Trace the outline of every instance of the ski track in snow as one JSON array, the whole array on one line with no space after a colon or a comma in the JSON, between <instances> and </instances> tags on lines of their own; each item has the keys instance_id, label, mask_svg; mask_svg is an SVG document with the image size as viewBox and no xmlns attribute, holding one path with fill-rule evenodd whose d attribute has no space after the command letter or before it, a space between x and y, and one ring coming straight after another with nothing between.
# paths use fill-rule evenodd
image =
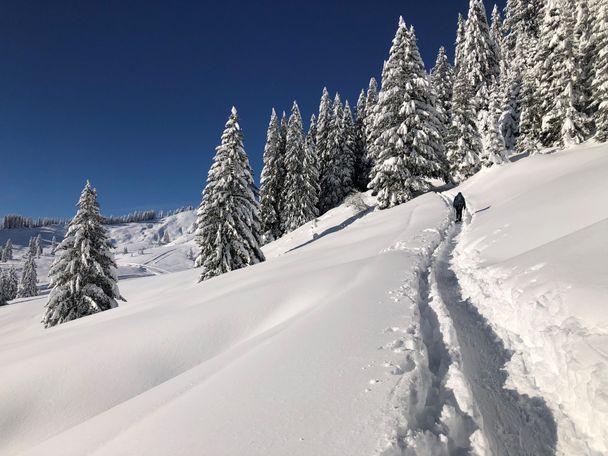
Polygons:
<instances>
[{"instance_id":1,"label":"ski track in snow","mask_svg":"<svg viewBox=\"0 0 608 456\"><path fill-rule=\"evenodd\" d=\"M393 300L397 296L408 296L417 308L418 325L405 330L406 337L397 340L390 346L383 348L398 352L408 352L404 362L395 364L402 378L393 392L392 407L402 414L394 419L393 435L388 437L390 443L379 453L383 456L444 455L541 456L554 454L557 442L557 428L552 413L542 398L533 398L505 388L507 377L505 366L512 356L484 318L469 301L463 299L457 277L451 266L452 256L462 225L451 225L444 230L444 239L429 257L428 269L418 272L419 287L415 296L403 288L388 293ZM451 202L441 194L450 210Z\"/></svg>"}]
</instances>

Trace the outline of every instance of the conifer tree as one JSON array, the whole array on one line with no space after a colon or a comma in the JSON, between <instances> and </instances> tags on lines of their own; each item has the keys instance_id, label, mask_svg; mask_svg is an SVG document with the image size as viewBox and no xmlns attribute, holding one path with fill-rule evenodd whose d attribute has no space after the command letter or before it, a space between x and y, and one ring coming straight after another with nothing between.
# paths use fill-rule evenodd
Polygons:
<instances>
[{"instance_id":1,"label":"conifer tree","mask_svg":"<svg viewBox=\"0 0 608 456\"><path fill-rule=\"evenodd\" d=\"M117 307L117 300L124 300L120 294L117 283L116 266L98 202L96 190L87 182L79 198L77 213L70 223L65 237L57 249L57 256L49 272L51 291L43 320L45 327L49 327Z\"/></svg>"},{"instance_id":2,"label":"conifer tree","mask_svg":"<svg viewBox=\"0 0 608 456\"><path fill-rule=\"evenodd\" d=\"M28 247L28 252L27 254L35 257L37 254L37 244L36 239L35 237L31 237L29 240Z\"/></svg>"},{"instance_id":3,"label":"conifer tree","mask_svg":"<svg viewBox=\"0 0 608 456\"><path fill-rule=\"evenodd\" d=\"M310 143L311 138L307 142L304 136L302 120L298 105L294 102L288 124L287 149L285 160L286 173L285 188L286 196L285 209L285 232L290 232L316 217L317 193L315 178L315 152Z\"/></svg>"},{"instance_id":4,"label":"conifer tree","mask_svg":"<svg viewBox=\"0 0 608 456\"><path fill-rule=\"evenodd\" d=\"M28 253L25 260L22 275L17 294L19 298L33 297L38 295L37 282L37 267L35 261L35 255Z\"/></svg>"},{"instance_id":5,"label":"conifer tree","mask_svg":"<svg viewBox=\"0 0 608 456\"><path fill-rule=\"evenodd\" d=\"M376 79L372 77L370 80L365 102L365 117L364 121L365 133L366 134L365 139L367 159L369 169L367 179L369 185L370 173L376 158L373 155L373 149L371 146L379 134L379 132L374 131L374 120L375 110L378 100L378 87Z\"/></svg>"},{"instance_id":6,"label":"conifer tree","mask_svg":"<svg viewBox=\"0 0 608 456\"><path fill-rule=\"evenodd\" d=\"M575 63L580 72L580 79L578 83L580 87L580 93L578 110L588 117L591 122L593 105L592 94L593 64L592 60L595 53L594 49L595 45L595 37L593 37L593 24L591 16L590 6L588 0L577 0L574 16L574 29Z\"/></svg>"},{"instance_id":7,"label":"conifer tree","mask_svg":"<svg viewBox=\"0 0 608 456\"><path fill-rule=\"evenodd\" d=\"M252 173L248 158L243 145L243 136L238 121L237 110L233 107L214 158L202 197L202 201L197 213L197 222L196 241L200 249L196 262L196 267L202 267L200 280L206 280L224 273L264 261L264 256L260 248L261 242L261 230L258 207Z\"/></svg>"},{"instance_id":8,"label":"conifer tree","mask_svg":"<svg viewBox=\"0 0 608 456\"><path fill-rule=\"evenodd\" d=\"M455 59L454 57L455 72L458 72L463 63L465 48L465 41L466 23L462 15L460 12L458 16L457 31L457 35L455 45Z\"/></svg>"},{"instance_id":9,"label":"conifer tree","mask_svg":"<svg viewBox=\"0 0 608 456\"><path fill-rule=\"evenodd\" d=\"M310 120L308 132L305 139L305 151L304 168L306 187L309 194L306 198L307 200L314 201L314 206L311 211L315 218L319 215L318 207L319 203L320 186L319 156L316 148L317 128L317 121L315 116L313 113Z\"/></svg>"},{"instance_id":10,"label":"conifer tree","mask_svg":"<svg viewBox=\"0 0 608 456\"><path fill-rule=\"evenodd\" d=\"M587 130L587 118L580 110L582 94L580 90L581 72L576 60L574 37L574 23L573 12L567 0L550 0L546 6L540 34L539 52L536 59L539 64L537 73L538 83L536 97L541 103L542 122L540 136L541 142L545 147L560 146L579 143L584 140Z\"/></svg>"},{"instance_id":11,"label":"conifer tree","mask_svg":"<svg viewBox=\"0 0 608 456\"><path fill-rule=\"evenodd\" d=\"M501 105L500 84L495 80L490 87L490 100L488 110L485 114L486 118L484 123L484 129L482 132L483 153L481 158L483 167L489 167L495 164L500 164L507 161L505 150L506 149L504 139L502 135L500 120L502 112Z\"/></svg>"},{"instance_id":12,"label":"conifer tree","mask_svg":"<svg viewBox=\"0 0 608 456\"><path fill-rule=\"evenodd\" d=\"M493 8L491 16L490 35L498 51L498 57L499 61L502 60L503 51L505 47L504 25L500 11L496 3Z\"/></svg>"},{"instance_id":13,"label":"conifer tree","mask_svg":"<svg viewBox=\"0 0 608 456\"><path fill-rule=\"evenodd\" d=\"M595 136L597 140L601 142L608 141L608 2L605 0L601 0L596 7L593 28L593 33L595 40L594 53L592 63L593 67L592 72L593 77L591 86L591 90L593 103L592 107L594 114L596 131Z\"/></svg>"},{"instance_id":14,"label":"conifer tree","mask_svg":"<svg viewBox=\"0 0 608 456\"><path fill-rule=\"evenodd\" d=\"M378 196L379 208L391 207L407 201L413 197L414 193L429 188L425 178L444 176L444 148L440 132L441 120L436 108L434 93L419 53L413 28L409 31L401 17L399 24L383 73L382 86L374 117L374 128L381 133L373 144L374 154L377 160L372 171L370 186Z\"/></svg>"},{"instance_id":15,"label":"conifer tree","mask_svg":"<svg viewBox=\"0 0 608 456\"><path fill-rule=\"evenodd\" d=\"M322 214L335 207L341 203L345 195L343 189L343 171L341 168L343 165L342 157L344 133L344 111L339 94L337 92L332 107L331 122L325 151L318 151L321 153L320 158L322 164L320 182L319 213Z\"/></svg>"},{"instance_id":16,"label":"conifer tree","mask_svg":"<svg viewBox=\"0 0 608 456\"><path fill-rule=\"evenodd\" d=\"M487 90L493 78L499 78L499 58L497 44L493 41L487 19L486 11L482 0L470 0L468 17L465 28L464 50L462 54L462 63L466 70L466 79L471 91L475 95L474 105L477 112L487 107Z\"/></svg>"},{"instance_id":17,"label":"conifer tree","mask_svg":"<svg viewBox=\"0 0 608 456\"><path fill-rule=\"evenodd\" d=\"M353 183L354 188L362 192L366 191L369 180L370 169L367 151L367 144L366 140L367 136L365 124L366 124L366 95L364 90L362 90L358 99L356 110L356 120L354 126L354 153L355 159Z\"/></svg>"},{"instance_id":18,"label":"conifer tree","mask_svg":"<svg viewBox=\"0 0 608 456\"><path fill-rule=\"evenodd\" d=\"M14 299L17 297L18 291L19 280L15 269L11 267L10 269L0 271L0 305L5 305L9 301Z\"/></svg>"},{"instance_id":19,"label":"conifer tree","mask_svg":"<svg viewBox=\"0 0 608 456\"><path fill-rule=\"evenodd\" d=\"M450 172L452 179L456 182L460 182L476 173L481 167L481 159L482 147L476 124L476 116L471 101L471 90L464 74L459 72L456 76L452 104L452 119L448 134L448 161L450 165Z\"/></svg>"},{"instance_id":20,"label":"conifer tree","mask_svg":"<svg viewBox=\"0 0 608 456\"><path fill-rule=\"evenodd\" d=\"M356 149L357 145L357 138L354 118L348 100L346 100L344 107L342 121L342 129L343 127L341 150L339 157L340 159L340 176L342 188L342 200L352 191L355 186L355 169L358 158Z\"/></svg>"},{"instance_id":21,"label":"conifer tree","mask_svg":"<svg viewBox=\"0 0 608 456\"><path fill-rule=\"evenodd\" d=\"M320 179L323 180L326 173L327 165L325 159L328 154L328 141L332 120L332 109L330 97L328 90L324 87L320 103L316 126L317 135L315 141L317 153L319 160L319 165Z\"/></svg>"},{"instance_id":22,"label":"conifer tree","mask_svg":"<svg viewBox=\"0 0 608 456\"><path fill-rule=\"evenodd\" d=\"M431 82L435 91L438 107L445 116L446 125L449 125L450 114L454 81L454 70L449 61L443 45L439 50L435 65L431 72Z\"/></svg>"},{"instance_id":23,"label":"conifer tree","mask_svg":"<svg viewBox=\"0 0 608 456\"><path fill-rule=\"evenodd\" d=\"M2 249L2 257L1 259L4 263L13 259L13 251L12 242L10 238L6 241L3 251Z\"/></svg>"},{"instance_id":24,"label":"conifer tree","mask_svg":"<svg viewBox=\"0 0 608 456\"><path fill-rule=\"evenodd\" d=\"M281 140L278 119L275 111L273 108L267 134L267 138L263 157L264 165L261 177L260 196L260 215L265 241L271 241L277 239L283 234L281 226L280 207L280 202L283 197L284 171L283 157L281 155L280 146Z\"/></svg>"},{"instance_id":25,"label":"conifer tree","mask_svg":"<svg viewBox=\"0 0 608 456\"><path fill-rule=\"evenodd\" d=\"M40 234L38 234L38 235L35 239L35 245L36 253L36 257L39 258L42 256L43 250L42 243L42 239Z\"/></svg>"}]
</instances>

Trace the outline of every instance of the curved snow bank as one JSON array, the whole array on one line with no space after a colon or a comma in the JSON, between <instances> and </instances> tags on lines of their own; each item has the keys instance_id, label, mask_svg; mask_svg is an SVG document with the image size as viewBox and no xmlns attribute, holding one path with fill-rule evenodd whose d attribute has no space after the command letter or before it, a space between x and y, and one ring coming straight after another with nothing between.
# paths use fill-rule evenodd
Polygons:
<instances>
[{"instance_id":1,"label":"curved snow bank","mask_svg":"<svg viewBox=\"0 0 608 456\"><path fill-rule=\"evenodd\" d=\"M280 245L283 253L262 264L197 284L198 271L192 270L124 281L119 285L128 302L113 310L45 330L40 323L44 298L20 301L0 309L0 364L3 374L0 394L0 454L132 455L370 455L378 450L378 438L391 430L386 405L403 372L410 367L398 347L411 337L402 330L416 325L418 317L408 306L386 294L388 290L414 289L418 286L416 270L422 268L429 245L439 242L437 227L445 221L445 205L437 195L429 194L392 210L369 213L351 220L355 212L339 208L318 221L324 226L315 238L307 226Z\"/></svg>"},{"instance_id":2,"label":"curved snow bank","mask_svg":"<svg viewBox=\"0 0 608 456\"><path fill-rule=\"evenodd\" d=\"M565 455L593 455L608 454L608 311L608 299L608 187L605 182L608 171L608 147L587 145L556 154L531 157L510 165L480 173L459 188L468 199L472 220L464 229L455 254L454 266L466 298L470 298L515 353L508 366L509 385L524 394L542 396L551 408L558 425L558 453Z\"/></svg>"}]
</instances>

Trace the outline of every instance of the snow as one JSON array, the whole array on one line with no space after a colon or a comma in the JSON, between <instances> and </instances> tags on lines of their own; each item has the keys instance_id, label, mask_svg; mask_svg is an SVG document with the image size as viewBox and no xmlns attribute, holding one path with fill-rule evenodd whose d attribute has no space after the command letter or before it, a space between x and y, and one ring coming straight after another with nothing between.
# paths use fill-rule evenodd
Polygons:
<instances>
[{"instance_id":1,"label":"snow","mask_svg":"<svg viewBox=\"0 0 608 456\"><path fill-rule=\"evenodd\" d=\"M118 274L120 279L162 274L190 269L194 262L187 257L191 247L196 254L194 235L196 215L195 211L185 211L156 221L119 224L107 226L108 234L115 247L114 251L118 267ZM48 283L48 271L55 258L51 253L52 240L54 235L58 243L63 239L67 226L57 225L38 228L0 230L0 241L3 245L10 237L14 247L14 260L4 264L4 267L11 265L20 269L27 250L29 239L40 234L44 251L43 255L36 259L39 285L44 290ZM158 244L165 232L169 234L171 241L167 246ZM123 253L126 247L129 253Z\"/></svg>"},{"instance_id":2,"label":"snow","mask_svg":"<svg viewBox=\"0 0 608 456\"><path fill-rule=\"evenodd\" d=\"M566 151L524 158L483 171L446 194L427 194L390 210L378 211L370 194L352 196L346 203L263 248L268 261L200 283L186 255L193 243L194 212L186 212L151 223L138 223L109 227L116 249L120 269L120 291L128 300L117 308L45 330L40 322L46 297L18 300L0 308L0 364L3 374L0 392L0 454L7 455L325 455L470 455L515 454L599 455L608 453L608 309L608 266L607 145L586 144ZM460 190L467 199L468 214L462 226L451 223L450 197ZM34 230L0 231L0 243L12 236L19 259ZM38 261L41 280L52 257L47 253ZM49 227L39 230L47 242L62 228ZM167 245L157 245L166 230L172 241Z\"/></svg>"},{"instance_id":3,"label":"snow","mask_svg":"<svg viewBox=\"0 0 608 456\"><path fill-rule=\"evenodd\" d=\"M392 424L387 399L411 361L404 347L415 343L416 335L407 332L416 326L416 305L406 298L416 292L416 270L422 268L430 246L441 240L436 227L447 222L443 201L432 193L392 210L369 213L332 232L359 211L355 208L341 207L319 219L319 236L307 245L295 248L312 239L309 225L291 234L291 241L282 240L281 255L273 245L267 246L270 261L198 284L196 269L120 282L121 292L129 300L118 308L45 330L39 322L45 298L17 302L0 310L0 362L5 373L0 398L1 454L188 454L341 455L356 450L370 455L383 446Z\"/></svg>"},{"instance_id":4,"label":"snow","mask_svg":"<svg viewBox=\"0 0 608 456\"><path fill-rule=\"evenodd\" d=\"M608 173L607 145L586 144L563 152L531 157L506 167L495 168L481 172L459 188L467 197L472 220L464 229L455 256L455 267L465 295L471 299L515 354L508 365L508 386L530 396L542 396L554 414L558 426L558 454L596 455L608 453L608 323L608 240L608 214L606 177Z\"/></svg>"}]
</instances>

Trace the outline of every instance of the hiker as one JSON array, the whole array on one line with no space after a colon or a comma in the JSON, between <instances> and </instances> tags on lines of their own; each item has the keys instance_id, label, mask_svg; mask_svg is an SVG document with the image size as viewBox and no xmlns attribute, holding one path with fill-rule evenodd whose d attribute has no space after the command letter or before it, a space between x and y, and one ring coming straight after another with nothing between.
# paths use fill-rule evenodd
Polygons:
<instances>
[{"instance_id":1,"label":"hiker","mask_svg":"<svg viewBox=\"0 0 608 456\"><path fill-rule=\"evenodd\" d=\"M462 222L462 215L463 211L466 207L466 203L462 193L459 192L455 198L454 197L453 206L456 211L456 222Z\"/></svg>"}]
</instances>

